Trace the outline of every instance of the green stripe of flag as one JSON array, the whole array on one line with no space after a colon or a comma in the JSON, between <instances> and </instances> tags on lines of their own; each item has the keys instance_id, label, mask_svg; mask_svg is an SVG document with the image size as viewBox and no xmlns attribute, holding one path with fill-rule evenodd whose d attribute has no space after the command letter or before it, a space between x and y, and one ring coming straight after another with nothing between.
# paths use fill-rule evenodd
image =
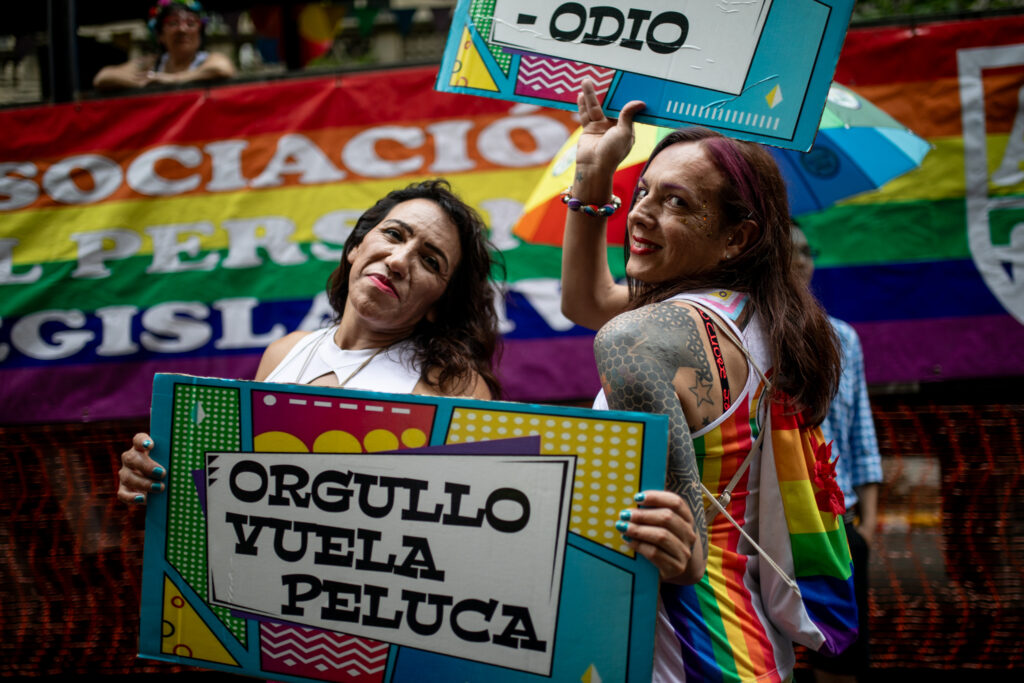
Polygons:
<instances>
[{"instance_id":1,"label":"green stripe of flag","mask_svg":"<svg viewBox=\"0 0 1024 683\"><path fill-rule=\"evenodd\" d=\"M34 311L53 309L74 309L90 311L106 306L133 305L143 309L167 301L195 301L207 303L224 298L250 296L265 300L284 300L310 298L324 289L327 278L334 268L334 264L311 260L304 264L295 266L281 266L271 263L258 268L233 270L219 267L211 271L194 271L166 274L148 274L144 272L151 262L149 257L135 257L108 264L113 274L108 277L95 279L69 277L76 265L71 262L43 264L43 276L33 284L4 285L0 316L20 316Z\"/></svg>"},{"instance_id":2,"label":"green stripe of flag","mask_svg":"<svg viewBox=\"0 0 1024 683\"><path fill-rule=\"evenodd\" d=\"M72 278L76 263L68 261L41 264L42 274L34 283L0 285L0 317L20 316L38 310L67 309L90 311L106 306L133 305L142 309L171 300L208 303L219 299L246 296L266 301L308 299L325 289L327 279L336 264L310 258L305 264L280 266L268 260L261 267L242 269L215 268L211 271L190 271L166 274L149 274L145 272L151 263L150 256L137 256L107 263L112 275L102 278ZM537 278L560 278L561 248L524 244L504 253L508 282ZM609 248L609 256L616 278L623 275L621 248ZM14 268L15 276L27 272L29 267L18 265ZM224 258L227 250L217 252Z\"/></svg>"},{"instance_id":3,"label":"green stripe of flag","mask_svg":"<svg viewBox=\"0 0 1024 683\"><path fill-rule=\"evenodd\" d=\"M843 205L798 218L810 242L821 254L816 265L827 267L848 266L920 261L960 260L970 258L967 237L965 200L960 198L947 200ZM993 239L1007 241L1010 226L1005 226L1001 236L993 229Z\"/></svg>"},{"instance_id":4,"label":"green stripe of flag","mask_svg":"<svg viewBox=\"0 0 1024 683\"><path fill-rule=\"evenodd\" d=\"M722 681L738 680L738 674L734 658L730 649L723 647L720 641L713 635L727 633L721 614L707 575L701 579L702 589L695 592L700 606L701 614L705 623L706 631L711 634L710 641L716 662L720 667L722 674ZM705 634L701 636L702 640L709 637Z\"/></svg>"},{"instance_id":5,"label":"green stripe of flag","mask_svg":"<svg viewBox=\"0 0 1024 683\"><path fill-rule=\"evenodd\" d=\"M846 580L851 574L849 551L844 527L841 526L832 531L821 533L790 534L796 577L823 575ZM826 536L831 552L827 552L821 547L822 536Z\"/></svg>"}]
</instances>

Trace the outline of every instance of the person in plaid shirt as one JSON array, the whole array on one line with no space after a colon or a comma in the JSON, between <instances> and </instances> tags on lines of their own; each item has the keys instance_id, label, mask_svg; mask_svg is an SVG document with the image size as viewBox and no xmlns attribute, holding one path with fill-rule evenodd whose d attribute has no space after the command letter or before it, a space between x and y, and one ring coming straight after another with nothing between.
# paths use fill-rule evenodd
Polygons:
<instances>
[{"instance_id":1,"label":"person in plaid shirt","mask_svg":"<svg viewBox=\"0 0 1024 683\"><path fill-rule=\"evenodd\" d=\"M829 316L842 350L842 375L837 393L822 426L824 437L832 443L832 453L836 461L836 477L846 502L846 530L854 565L854 583L857 596L859 619L859 639L837 658L810 653L817 683L852 682L866 673L869 664L868 573L869 553L877 523L878 486L883 479L880 455L867 392L862 349L857 333L848 323ZM794 221L792 228L794 270L809 288L814 269L814 254L803 232Z\"/></svg>"}]
</instances>

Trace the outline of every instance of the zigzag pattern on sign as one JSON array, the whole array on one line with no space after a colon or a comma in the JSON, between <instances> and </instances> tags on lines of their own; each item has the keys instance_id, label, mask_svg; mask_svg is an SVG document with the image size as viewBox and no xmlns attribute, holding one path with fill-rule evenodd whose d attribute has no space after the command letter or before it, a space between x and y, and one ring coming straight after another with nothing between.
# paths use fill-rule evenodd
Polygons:
<instances>
[{"instance_id":1,"label":"zigzag pattern on sign","mask_svg":"<svg viewBox=\"0 0 1024 683\"><path fill-rule=\"evenodd\" d=\"M385 670L390 644L343 634L276 624L262 624L261 654L268 669L278 671L300 669L304 670L315 669L321 677L331 680L364 680L377 679ZM336 674L345 674L345 679L336 678Z\"/></svg>"},{"instance_id":2,"label":"zigzag pattern on sign","mask_svg":"<svg viewBox=\"0 0 1024 683\"><path fill-rule=\"evenodd\" d=\"M583 79L588 77L593 80L598 93L607 90L614 76L614 71L586 64L562 60L523 57L521 61L518 78L518 85L528 87L533 90L550 90L559 94L578 91Z\"/></svg>"}]
</instances>

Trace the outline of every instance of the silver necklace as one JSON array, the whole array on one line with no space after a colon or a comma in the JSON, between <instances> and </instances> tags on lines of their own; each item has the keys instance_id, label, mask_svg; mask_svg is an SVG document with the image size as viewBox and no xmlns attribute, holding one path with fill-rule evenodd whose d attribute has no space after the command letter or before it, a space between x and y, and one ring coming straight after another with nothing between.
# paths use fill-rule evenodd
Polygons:
<instances>
[{"instance_id":1,"label":"silver necklace","mask_svg":"<svg viewBox=\"0 0 1024 683\"><path fill-rule=\"evenodd\" d=\"M339 388L343 387L373 361L382 352L390 348L390 345L378 348L375 352L366 359L342 381L337 385ZM325 334L320 337L307 354L303 364L297 376L300 381L308 367L309 364L320 347L329 336L333 336L333 334Z\"/></svg>"}]
</instances>

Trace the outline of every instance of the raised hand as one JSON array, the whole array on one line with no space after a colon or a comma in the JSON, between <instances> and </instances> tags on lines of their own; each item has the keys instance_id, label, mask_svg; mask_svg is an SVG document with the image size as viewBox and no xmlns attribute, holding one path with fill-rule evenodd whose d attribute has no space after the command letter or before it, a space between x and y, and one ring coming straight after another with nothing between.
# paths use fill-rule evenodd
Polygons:
<instances>
[{"instance_id":1,"label":"raised hand","mask_svg":"<svg viewBox=\"0 0 1024 683\"><path fill-rule=\"evenodd\" d=\"M585 79L577 101L580 119L583 130L578 142L576 161L578 172L591 168L602 173L613 173L615 169L628 154L634 142L633 123L634 116L646 106L642 101L634 100L624 106L617 120L607 118L598 99L594 85L590 79Z\"/></svg>"}]
</instances>

